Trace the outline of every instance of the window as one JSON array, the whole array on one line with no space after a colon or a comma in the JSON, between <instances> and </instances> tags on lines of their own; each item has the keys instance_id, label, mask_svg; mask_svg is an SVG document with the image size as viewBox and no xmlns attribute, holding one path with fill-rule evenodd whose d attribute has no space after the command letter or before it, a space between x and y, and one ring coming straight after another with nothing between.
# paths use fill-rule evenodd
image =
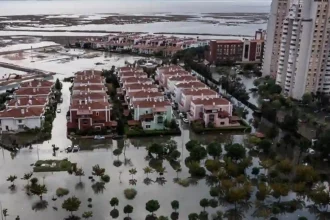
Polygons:
<instances>
[{"instance_id":1,"label":"window","mask_svg":"<svg viewBox=\"0 0 330 220\"><path fill-rule=\"evenodd\" d=\"M22 120L18 120L18 123L22 123Z\"/></svg>"},{"instance_id":2,"label":"window","mask_svg":"<svg viewBox=\"0 0 330 220\"><path fill-rule=\"evenodd\" d=\"M99 116L99 112L96 112L96 116Z\"/></svg>"},{"instance_id":3,"label":"window","mask_svg":"<svg viewBox=\"0 0 330 220\"><path fill-rule=\"evenodd\" d=\"M150 128L150 125L146 125L146 128Z\"/></svg>"}]
</instances>

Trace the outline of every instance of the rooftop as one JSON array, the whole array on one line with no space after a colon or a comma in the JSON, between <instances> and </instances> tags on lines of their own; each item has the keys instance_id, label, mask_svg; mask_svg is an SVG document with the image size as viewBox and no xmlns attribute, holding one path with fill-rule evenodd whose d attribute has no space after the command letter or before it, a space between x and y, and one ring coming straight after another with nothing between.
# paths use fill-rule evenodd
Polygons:
<instances>
[{"instance_id":1,"label":"rooftop","mask_svg":"<svg viewBox=\"0 0 330 220\"><path fill-rule=\"evenodd\" d=\"M51 88L40 88L36 87L38 88L21 88L14 92L15 95L24 96L28 96L43 95L47 95L51 92Z\"/></svg>"},{"instance_id":2,"label":"rooftop","mask_svg":"<svg viewBox=\"0 0 330 220\"><path fill-rule=\"evenodd\" d=\"M171 106L171 103L168 101L156 101L150 100L148 101L135 101L134 100L133 105L136 109L137 107L142 108L161 108L167 106Z\"/></svg>"},{"instance_id":3,"label":"rooftop","mask_svg":"<svg viewBox=\"0 0 330 220\"><path fill-rule=\"evenodd\" d=\"M19 98L16 100L14 99L7 102L7 105L12 107L15 106L19 106L17 107L24 106L28 106L26 105L33 106L42 106L46 104L47 103L47 99L45 98L40 98L32 97L30 98L26 97L22 97L24 98Z\"/></svg>"},{"instance_id":4,"label":"rooftop","mask_svg":"<svg viewBox=\"0 0 330 220\"><path fill-rule=\"evenodd\" d=\"M0 111L0 118L18 118L37 117L41 117L44 112L44 111L43 107L23 107L19 108L13 108L7 109L3 111Z\"/></svg>"},{"instance_id":5,"label":"rooftop","mask_svg":"<svg viewBox=\"0 0 330 220\"><path fill-rule=\"evenodd\" d=\"M105 86L103 85L90 85L84 84L86 85L78 85L80 86L75 85L73 86L73 90L76 91L88 91L88 90L92 91L101 90L105 90Z\"/></svg>"},{"instance_id":6,"label":"rooftop","mask_svg":"<svg viewBox=\"0 0 330 220\"><path fill-rule=\"evenodd\" d=\"M75 73L76 76L81 76L96 75L101 76L102 72L103 71L91 70L83 70L85 71L80 71Z\"/></svg>"},{"instance_id":7,"label":"rooftop","mask_svg":"<svg viewBox=\"0 0 330 220\"><path fill-rule=\"evenodd\" d=\"M203 88L205 89L186 89L182 91L182 94L186 95L197 96L202 96L217 95L217 92L214 91L208 88Z\"/></svg>"},{"instance_id":8,"label":"rooftop","mask_svg":"<svg viewBox=\"0 0 330 220\"><path fill-rule=\"evenodd\" d=\"M196 99L191 101L191 103L195 104L196 105L212 106L217 105L229 105L230 103L229 101L223 98L205 98L201 99Z\"/></svg>"},{"instance_id":9,"label":"rooftop","mask_svg":"<svg viewBox=\"0 0 330 220\"><path fill-rule=\"evenodd\" d=\"M131 83L135 82L139 83L137 82L143 83L147 82L151 82L153 81L149 78L132 77L131 77L127 78L126 77L123 81L125 82L123 83Z\"/></svg>"},{"instance_id":10,"label":"rooftop","mask_svg":"<svg viewBox=\"0 0 330 220\"><path fill-rule=\"evenodd\" d=\"M191 75L181 75L177 76L172 76L168 78L168 80L173 81L197 81L197 78Z\"/></svg>"},{"instance_id":11,"label":"rooftop","mask_svg":"<svg viewBox=\"0 0 330 220\"><path fill-rule=\"evenodd\" d=\"M51 88L54 84L54 83L49 81L41 80L34 79L34 80L26 82L25 82L21 84L20 85L21 88L27 88L42 87Z\"/></svg>"},{"instance_id":12,"label":"rooftop","mask_svg":"<svg viewBox=\"0 0 330 220\"><path fill-rule=\"evenodd\" d=\"M126 86L126 91L135 90L139 89L142 90L153 89L157 89L157 86L152 84L153 85L147 84L131 84Z\"/></svg>"},{"instance_id":13,"label":"rooftop","mask_svg":"<svg viewBox=\"0 0 330 220\"><path fill-rule=\"evenodd\" d=\"M107 99L107 94L104 92L91 93L85 92L81 92L77 94L73 94L72 96L72 100L77 100L82 99L80 100L86 99L88 100L103 99L107 100L108 98Z\"/></svg>"},{"instance_id":14,"label":"rooftop","mask_svg":"<svg viewBox=\"0 0 330 220\"><path fill-rule=\"evenodd\" d=\"M131 77L136 77L147 76L147 74L143 72L135 72L127 71L129 72L124 72L120 74L120 77L124 78Z\"/></svg>"},{"instance_id":15,"label":"rooftop","mask_svg":"<svg viewBox=\"0 0 330 220\"><path fill-rule=\"evenodd\" d=\"M103 77L96 75L91 75L87 76L78 76L74 79L74 83L101 83L103 84Z\"/></svg>"},{"instance_id":16,"label":"rooftop","mask_svg":"<svg viewBox=\"0 0 330 220\"><path fill-rule=\"evenodd\" d=\"M127 67L121 67L117 69L119 70L117 71L122 72L135 72L133 71L138 72L143 72L143 69L141 68Z\"/></svg>"},{"instance_id":17,"label":"rooftop","mask_svg":"<svg viewBox=\"0 0 330 220\"><path fill-rule=\"evenodd\" d=\"M176 86L178 88L186 89L193 88L206 88L207 86L203 83L199 81L193 81L191 82L185 82L177 83Z\"/></svg>"},{"instance_id":18,"label":"rooftop","mask_svg":"<svg viewBox=\"0 0 330 220\"><path fill-rule=\"evenodd\" d=\"M159 96L163 97L163 94L160 92L147 91L143 90L145 91L132 92L128 92L127 94L129 97L140 98L144 98L144 97L146 98L151 97L149 98L159 97Z\"/></svg>"},{"instance_id":19,"label":"rooftop","mask_svg":"<svg viewBox=\"0 0 330 220\"><path fill-rule=\"evenodd\" d=\"M106 107L110 108L111 105L106 101L106 102L101 101L93 102L93 101L85 103L80 104L78 100L75 100L70 107L71 110L92 110L105 109Z\"/></svg>"},{"instance_id":20,"label":"rooftop","mask_svg":"<svg viewBox=\"0 0 330 220\"><path fill-rule=\"evenodd\" d=\"M216 40L214 41L218 44L231 43L243 43L243 41L241 40L237 40L227 39L223 39L221 40Z\"/></svg>"}]
</instances>

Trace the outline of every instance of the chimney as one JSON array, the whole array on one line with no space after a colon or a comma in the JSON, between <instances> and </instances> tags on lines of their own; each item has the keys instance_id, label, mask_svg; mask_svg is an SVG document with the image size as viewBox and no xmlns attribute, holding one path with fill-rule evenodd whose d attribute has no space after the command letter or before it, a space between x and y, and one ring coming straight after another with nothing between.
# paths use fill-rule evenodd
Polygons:
<instances>
[{"instance_id":1,"label":"chimney","mask_svg":"<svg viewBox=\"0 0 330 220\"><path fill-rule=\"evenodd\" d=\"M27 107L26 110L27 113L28 111L29 107Z\"/></svg>"},{"instance_id":2,"label":"chimney","mask_svg":"<svg viewBox=\"0 0 330 220\"><path fill-rule=\"evenodd\" d=\"M88 88L88 93L90 93L90 88Z\"/></svg>"},{"instance_id":3,"label":"chimney","mask_svg":"<svg viewBox=\"0 0 330 220\"><path fill-rule=\"evenodd\" d=\"M28 102L31 106L32 104L32 100L30 98Z\"/></svg>"},{"instance_id":4,"label":"chimney","mask_svg":"<svg viewBox=\"0 0 330 220\"><path fill-rule=\"evenodd\" d=\"M32 81L29 81L29 85L31 88L32 84Z\"/></svg>"},{"instance_id":5,"label":"chimney","mask_svg":"<svg viewBox=\"0 0 330 220\"><path fill-rule=\"evenodd\" d=\"M37 92L36 91L35 87L34 89L33 87L33 93Z\"/></svg>"},{"instance_id":6,"label":"chimney","mask_svg":"<svg viewBox=\"0 0 330 220\"><path fill-rule=\"evenodd\" d=\"M21 114L24 114L25 112L23 107L21 110Z\"/></svg>"},{"instance_id":7,"label":"chimney","mask_svg":"<svg viewBox=\"0 0 330 220\"><path fill-rule=\"evenodd\" d=\"M215 102L213 102L213 106L215 106Z\"/></svg>"},{"instance_id":8,"label":"chimney","mask_svg":"<svg viewBox=\"0 0 330 220\"><path fill-rule=\"evenodd\" d=\"M104 102L106 102L106 97L104 95L103 99L104 97Z\"/></svg>"},{"instance_id":9,"label":"chimney","mask_svg":"<svg viewBox=\"0 0 330 220\"><path fill-rule=\"evenodd\" d=\"M91 111L91 107L88 107L89 111Z\"/></svg>"},{"instance_id":10,"label":"chimney","mask_svg":"<svg viewBox=\"0 0 330 220\"><path fill-rule=\"evenodd\" d=\"M85 104L87 104L87 99L85 97Z\"/></svg>"},{"instance_id":11,"label":"chimney","mask_svg":"<svg viewBox=\"0 0 330 220\"><path fill-rule=\"evenodd\" d=\"M18 99L17 102L18 105L20 105L20 99Z\"/></svg>"},{"instance_id":12,"label":"chimney","mask_svg":"<svg viewBox=\"0 0 330 220\"><path fill-rule=\"evenodd\" d=\"M82 100L79 100L79 105L83 104L82 103Z\"/></svg>"}]
</instances>

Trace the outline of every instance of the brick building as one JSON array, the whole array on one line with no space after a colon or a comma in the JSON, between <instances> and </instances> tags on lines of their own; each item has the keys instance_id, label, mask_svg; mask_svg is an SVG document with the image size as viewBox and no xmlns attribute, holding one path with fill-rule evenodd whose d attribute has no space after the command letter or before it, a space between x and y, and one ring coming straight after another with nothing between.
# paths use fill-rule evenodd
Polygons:
<instances>
[{"instance_id":1,"label":"brick building","mask_svg":"<svg viewBox=\"0 0 330 220\"><path fill-rule=\"evenodd\" d=\"M216 62L233 62L242 61L243 45L243 41L239 40L214 40L210 41L210 50L206 56L209 62L215 63Z\"/></svg>"}]
</instances>

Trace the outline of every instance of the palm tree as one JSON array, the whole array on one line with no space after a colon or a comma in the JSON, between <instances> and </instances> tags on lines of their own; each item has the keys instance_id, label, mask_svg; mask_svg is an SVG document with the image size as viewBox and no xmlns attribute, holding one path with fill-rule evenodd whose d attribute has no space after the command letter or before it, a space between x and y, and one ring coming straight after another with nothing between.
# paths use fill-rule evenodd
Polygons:
<instances>
[{"instance_id":1,"label":"palm tree","mask_svg":"<svg viewBox=\"0 0 330 220\"><path fill-rule=\"evenodd\" d=\"M47 189L45 185L37 184L33 184L35 185L31 185L30 191L31 193L40 197L40 200L42 200L42 195L46 193L47 193L48 190Z\"/></svg>"},{"instance_id":2,"label":"palm tree","mask_svg":"<svg viewBox=\"0 0 330 220\"><path fill-rule=\"evenodd\" d=\"M126 215L127 213L127 217L129 217L129 213L130 215L132 213L134 208L132 206L128 205L126 205L123 210Z\"/></svg>"},{"instance_id":3,"label":"palm tree","mask_svg":"<svg viewBox=\"0 0 330 220\"><path fill-rule=\"evenodd\" d=\"M29 179L32 177L33 173L34 172L29 172L31 173L25 173L23 177L23 178L20 179L27 180L27 185L29 185Z\"/></svg>"},{"instance_id":4,"label":"palm tree","mask_svg":"<svg viewBox=\"0 0 330 220\"><path fill-rule=\"evenodd\" d=\"M134 176L137 172L136 168L133 168L129 170L130 175L132 175L132 181L134 178Z\"/></svg>"},{"instance_id":5,"label":"palm tree","mask_svg":"<svg viewBox=\"0 0 330 220\"><path fill-rule=\"evenodd\" d=\"M84 212L82 216L84 219L88 219L92 217L93 217L93 212L91 211L86 211L88 212Z\"/></svg>"},{"instance_id":6,"label":"palm tree","mask_svg":"<svg viewBox=\"0 0 330 220\"><path fill-rule=\"evenodd\" d=\"M7 182L8 181L12 183L11 187L15 187L14 181L18 178L17 177L16 175L11 175L7 178Z\"/></svg>"},{"instance_id":7,"label":"palm tree","mask_svg":"<svg viewBox=\"0 0 330 220\"><path fill-rule=\"evenodd\" d=\"M8 213L8 209L3 209L2 212L3 217L4 215L5 220L6 220L6 218L9 214Z\"/></svg>"},{"instance_id":8,"label":"palm tree","mask_svg":"<svg viewBox=\"0 0 330 220\"><path fill-rule=\"evenodd\" d=\"M152 214L160 208L159 202L156 200L149 200L146 204L146 210L150 212L151 212L152 215L154 215Z\"/></svg>"},{"instance_id":9,"label":"palm tree","mask_svg":"<svg viewBox=\"0 0 330 220\"><path fill-rule=\"evenodd\" d=\"M163 175L161 174L166 173L166 168L164 167L158 167L156 170L156 171L159 175Z\"/></svg>"},{"instance_id":10,"label":"palm tree","mask_svg":"<svg viewBox=\"0 0 330 220\"><path fill-rule=\"evenodd\" d=\"M85 175L83 169L81 168L77 169L75 172L75 176L79 176L79 181L81 184L81 177Z\"/></svg>"},{"instance_id":11,"label":"palm tree","mask_svg":"<svg viewBox=\"0 0 330 220\"><path fill-rule=\"evenodd\" d=\"M71 213L71 216L73 216L73 212L78 210L80 206L81 202L77 197L73 196L73 197L66 199L62 204L62 208Z\"/></svg>"},{"instance_id":12,"label":"palm tree","mask_svg":"<svg viewBox=\"0 0 330 220\"><path fill-rule=\"evenodd\" d=\"M147 166L148 167L143 168L144 172L147 176L148 179L148 174L150 174L154 172L154 171L151 167Z\"/></svg>"},{"instance_id":13,"label":"palm tree","mask_svg":"<svg viewBox=\"0 0 330 220\"><path fill-rule=\"evenodd\" d=\"M177 175L177 179L179 179L179 173L182 172L181 166L180 168L177 168L176 171Z\"/></svg>"},{"instance_id":14,"label":"palm tree","mask_svg":"<svg viewBox=\"0 0 330 220\"><path fill-rule=\"evenodd\" d=\"M100 168L100 166L98 165L96 165L92 167L92 171L93 169L92 174L93 175L95 175L100 177L104 175L105 171L105 169L104 168Z\"/></svg>"}]
</instances>

